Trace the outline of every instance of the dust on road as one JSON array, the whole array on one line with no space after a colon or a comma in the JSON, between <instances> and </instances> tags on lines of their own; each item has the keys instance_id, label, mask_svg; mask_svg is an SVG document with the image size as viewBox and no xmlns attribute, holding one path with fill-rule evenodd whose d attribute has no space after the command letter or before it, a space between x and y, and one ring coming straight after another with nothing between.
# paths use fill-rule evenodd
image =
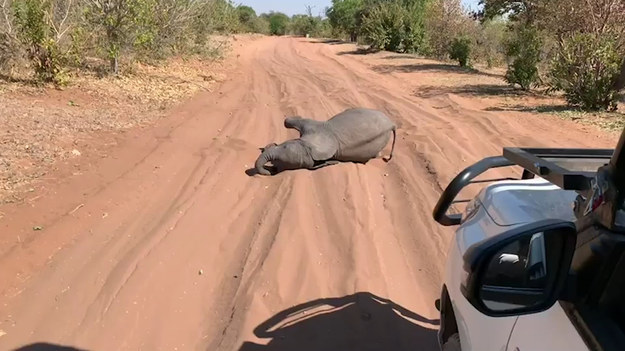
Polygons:
<instances>
[{"instance_id":1,"label":"dust on road","mask_svg":"<svg viewBox=\"0 0 625 351\"><path fill-rule=\"evenodd\" d=\"M476 102L450 94L418 98L411 93L410 82L395 75L374 71L359 59L338 53L338 47L296 38L262 38L240 48L239 67L215 93L203 93L171 112L172 117L153 128L130 134L105 160L92 160L81 177L60 183L34 207L23 206L8 214L2 228L3 235L19 235L35 219L46 224L41 233L0 251L0 331L0 349L9 349L40 341L92 350L324 350L337 349L398 350L435 350L438 324L434 301L438 296L451 229L436 226L430 215L441 190L459 170L483 157L500 153L502 146L611 147L616 140L563 121L526 114L521 117L484 112ZM366 165L341 164L313 171L292 171L269 177L246 175L264 145L296 136L296 131L284 129L283 118L293 114L323 120L349 107L368 107L383 110L399 125L395 155L389 164L377 158Z\"/></svg>"}]
</instances>

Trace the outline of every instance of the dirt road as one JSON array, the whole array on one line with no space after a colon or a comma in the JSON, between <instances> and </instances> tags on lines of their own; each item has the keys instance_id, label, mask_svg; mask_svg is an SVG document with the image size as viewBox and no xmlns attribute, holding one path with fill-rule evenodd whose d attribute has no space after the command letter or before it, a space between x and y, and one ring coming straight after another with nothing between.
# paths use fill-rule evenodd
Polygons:
<instances>
[{"instance_id":1,"label":"dirt road","mask_svg":"<svg viewBox=\"0 0 625 351\"><path fill-rule=\"evenodd\" d=\"M446 249L453 231L435 225L430 214L441 190L460 169L483 157L499 153L503 145L613 147L615 139L570 122L526 114L485 112L475 100L448 93L422 98L414 96L408 76L376 72L356 56L337 55L341 47L292 38L262 38L239 48L239 66L216 92L202 94L171 112L171 116L153 128L133 131L119 139L119 145L102 155L85 156L79 165L70 164L58 174L78 174L48 183L49 192L34 202L2 209L5 215L0 226L0 349L5 350L36 342L45 342L91 350L409 350L435 350L438 324L434 301L438 296ZM283 127L284 116L297 114L323 120L348 107L374 107L385 111L400 125L394 159L388 165L378 158L366 165L342 164L313 171L291 171L272 177L248 176L245 171L252 166L261 146L296 135Z\"/></svg>"}]
</instances>

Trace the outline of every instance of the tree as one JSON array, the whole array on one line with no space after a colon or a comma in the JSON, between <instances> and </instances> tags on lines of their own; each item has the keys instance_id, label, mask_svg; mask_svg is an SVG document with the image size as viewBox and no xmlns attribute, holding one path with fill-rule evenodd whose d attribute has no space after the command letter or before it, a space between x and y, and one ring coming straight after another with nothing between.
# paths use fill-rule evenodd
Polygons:
<instances>
[{"instance_id":1,"label":"tree","mask_svg":"<svg viewBox=\"0 0 625 351\"><path fill-rule=\"evenodd\" d=\"M295 15L291 18L290 25L290 31L297 35L303 36L308 34L314 36L318 35L321 30L321 25L322 19L318 16L313 16L312 11L312 7L307 5L306 8L306 14L299 14Z\"/></svg>"},{"instance_id":2,"label":"tree","mask_svg":"<svg viewBox=\"0 0 625 351\"><path fill-rule=\"evenodd\" d=\"M508 68L505 77L506 81L511 84L519 84L523 90L529 90L532 86L536 84L539 79L539 74L537 66L540 61L540 51L542 43L538 30L532 27L519 26L514 35L507 44L507 50L506 54L508 58L512 59L512 63L508 65Z\"/></svg>"},{"instance_id":3,"label":"tree","mask_svg":"<svg viewBox=\"0 0 625 351\"><path fill-rule=\"evenodd\" d=\"M442 59L448 55L452 41L457 35L467 34L472 23L469 17L464 12L460 0L432 0L427 3L425 19L425 26L428 48L428 53L440 59Z\"/></svg>"},{"instance_id":4,"label":"tree","mask_svg":"<svg viewBox=\"0 0 625 351\"><path fill-rule=\"evenodd\" d=\"M115 74L119 74L119 59L121 51L130 43L131 34L136 30L136 24L133 19L139 14L141 0L89 0L90 4L86 14L92 25L98 30L104 32L103 38L110 64L111 71Z\"/></svg>"},{"instance_id":5,"label":"tree","mask_svg":"<svg viewBox=\"0 0 625 351\"><path fill-rule=\"evenodd\" d=\"M510 20L514 22L519 21L526 25L534 24L538 14L541 12L542 0L480 0L478 4L483 6L483 10L477 15L484 20L490 19L508 14Z\"/></svg>"},{"instance_id":6,"label":"tree","mask_svg":"<svg viewBox=\"0 0 625 351\"><path fill-rule=\"evenodd\" d=\"M616 110L617 100L618 77L621 72L623 59L616 49L616 40L608 36L604 36L593 33L580 33L566 39L554 58L551 67L550 76L552 80L551 84L553 88L564 91L566 98L570 105L579 106L588 110Z\"/></svg>"},{"instance_id":7,"label":"tree","mask_svg":"<svg viewBox=\"0 0 625 351\"><path fill-rule=\"evenodd\" d=\"M625 87L625 58L623 58L622 61L621 70L620 68L620 73L614 82L612 89L613 89L618 92L619 91L624 89Z\"/></svg>"},{"instance_id":8,"label":"tree","mask_svg":"<svg viewBox=\"0 0 625 351\"><path fill-rule=\"evenodd\" d=\"M509 33L507 31L507 23L500 18L493 18L493 19L485 21L476 26L476 36L475 56L477 60L486 61L488 68L505 62L505 49L504 44Z\"/></svg>"},{"instance_id":9,"label":"tree","mask_svg":"<svg viewBox=\"0 0 625 351\"><path fill-rule=\"evenodd\" d=\"M365 7L362 16L362 34L371 45L372 48L400 52L417 52L421 47L425 39L425 6L428 0L391 0L387 1L375 0L367 0L371 2L378 2L372 7Z\"/></svg>"},{"instance_id":10,"label":"tree","mask_svg":"<svg viewBox=\"0 0 625 351\"><path fill-rule=\"evenodd\" d=\"M131 34L129 39L143 58L153 58L160 59L183 51L187 51L191 43L193 28L192 24L200 10L201 2L193 0L142 0L135 10L135 16L132 20L136 34Z\"/></svg>"},{"instance_id":11,"label":"tree","mask_svg":"<svg viewBox=\"0 0 625 351\"><path fill-rule=\"evenodd\" d=\"M240 4L237 8L237 12L239 16L239 19L241 23L249 23L254 19L258 16L257 15L254 9L249 6L241 5Z\"/></svg>"},{"instance_id":12,"label":"tree","mask_svg":"<svg viewBox=\"0 0 625 351\"><path fill-rule=\"evenodd\" d=\"M254 32L255 23L257 18L257 15L254 9L248 6L243 5L239 5L236 9L238 14L239 21L244 30Z\"/></svg>"},{"instance_id":13,"label":"tree","mask_svg":"<svg viewBox=\"0 0 625 351\"><path fill-rule=\"evenodd\" d=\"M63 67L65 58L60 46L61 41L71 26L67 20L69 17L73 16L75 8L71 0L50 1L46 0L21 0L12 3L17 36L27 48L28 55L38 79L44 82L53 82L59 85L65 85L67 78L65 76Z\"/></svg>"},{"instance_id":14,"label":"tree","mask_svg":"<svg viewBox=\"0 0 625 351\"><path fill-rule=\"evenodd\" d=\"M450 59L458 61L461 67L467 67L471 54L472 40L467 36L460 36L455 38L452 42L450 49L449 54Z\"/></svg>"},{"instance_id":15,"label":"tree","mask_svg":"<svg viewBox=\"0 0 625 351\"><path fill-rule=\"evenodd\" d=\"M275 35L285 35L286 33L289 22L289 18L286 14L279 12L271 12L268 16L269 20L270 34Z\"/></svg>"},{"instance_id":16,"label":"tree","mask_svg":"<svg viewBox=\"0 0 625 351\"><path fill-rule=\"evenodd\" d=\"M356 42L360 31L359 24L359 17L363 9L363 0L332 0L332 7L327 9L326 14L333 28L335 28L349 35L352 42Z\"/></svg>"}]
</instances>

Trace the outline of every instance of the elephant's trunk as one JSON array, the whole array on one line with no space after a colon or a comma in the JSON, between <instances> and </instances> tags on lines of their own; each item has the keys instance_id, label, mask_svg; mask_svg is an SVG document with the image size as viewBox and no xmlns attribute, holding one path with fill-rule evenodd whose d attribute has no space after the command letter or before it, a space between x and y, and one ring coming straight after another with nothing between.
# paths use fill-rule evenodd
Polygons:
<instances>
[{"instance_id":1,"label":"elephant's trunk","mask_svg":"<svg viewBox=\"0 0 625 351\"><path fill-rule=\"evenodd\" d=\"M268 150L264 150L258 158L255 163L255 168L258 173L264 175L271 175L271 174L268 170L264 168L264 165L271 160L270 151Z\"/></svg>"}]
</instances>

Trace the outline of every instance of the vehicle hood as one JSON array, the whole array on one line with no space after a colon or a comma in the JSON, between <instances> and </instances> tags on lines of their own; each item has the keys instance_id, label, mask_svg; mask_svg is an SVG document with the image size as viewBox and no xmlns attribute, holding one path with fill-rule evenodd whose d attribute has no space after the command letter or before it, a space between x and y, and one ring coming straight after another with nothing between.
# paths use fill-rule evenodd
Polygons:
<instances>
[{"instance_id":1,"label":"vehicle hood","mask_svg":"<svg viewBox=\"0 0 625 351\"><path fill-rule=\"evenodd\" d=\"M472 245L483 240L500 234L517 226L538 221L544 219L558 219L574 221L575 217L572 205L577 195L576 191L566 191L541 178L518 181L503 181L491 184L483 189L476 198L479 203L479 208L473 216L460 225L456 232L456 240L462 255Z\"/></svg>"},{"instance_id":2,"label":"vehicle hood","mask_svg":"<svg viewBox=\"0 0 625 351\"><path fill-rule=\"evenodd\" d=\"M533 222L544 219L576 220L573 210L573 203L578 194L574 191L567 191L541 178L536 178L531 180L515 181L505 181L492 184L484 189L478 196L478 200L495 223L500 226L513 226Z\"/></svg>"}]
</instances>

